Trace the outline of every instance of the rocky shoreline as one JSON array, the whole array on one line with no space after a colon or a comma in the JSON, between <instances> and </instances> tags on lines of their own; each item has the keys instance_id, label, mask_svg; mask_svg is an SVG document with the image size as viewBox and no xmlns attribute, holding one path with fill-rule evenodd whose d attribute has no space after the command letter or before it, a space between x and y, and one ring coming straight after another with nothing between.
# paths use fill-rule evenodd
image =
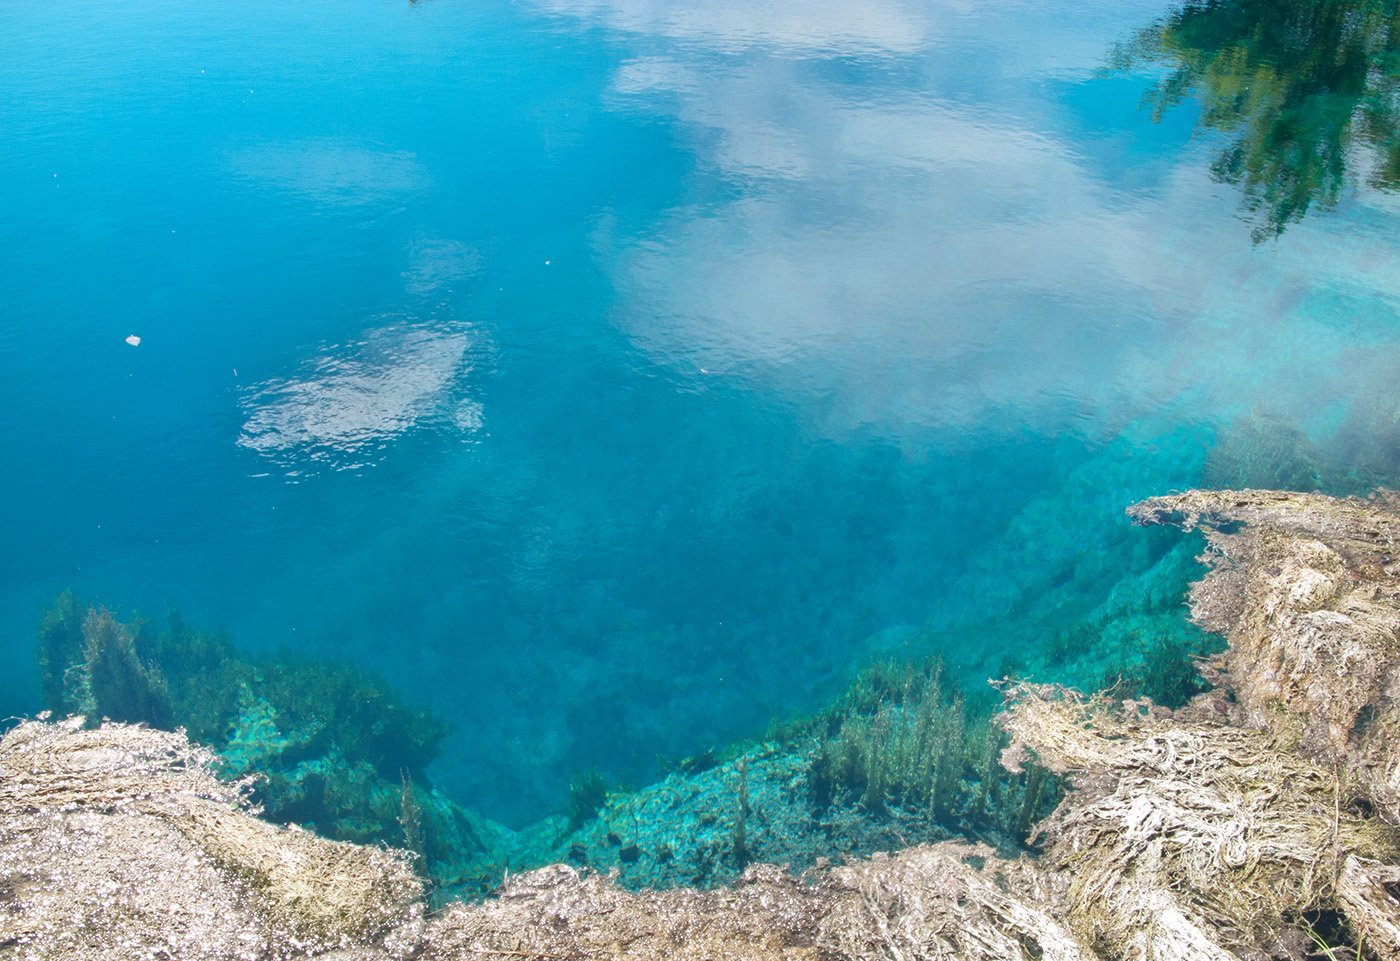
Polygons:
<instances>
[{"instance_id":1,"label":"rocky shoreline","mask_svg":"<svg viewBox=\"0 0 1400 961\"><path fill-rule=\"evenodd\" d=\"M798 873L766 863L756 842L748 866L730 864L739 880L713 889L626 890L602 863L556 865L508 877L490 899L430 910L410 853L332 840L256 818L246 783L214 776L215 756L178 734L118 723L85 730L80 722L25 721L0 738L0 956L22 959L145 958L552 958L1095 959L1400 958L1400 509L1400 499L1385 492L1364 500L1264 491L1199 491L1148 500L1129 510L1136 522L1204 530L1210 571L1191 591L1192 617L1229 644L1200 667L1213 687L1179 708L1016 681L1005 682L997 721L1010 737L999 763L1012 772L1031 761L1060 775L1067 787L1060 802L1035 830L1036 853L1017 857L966 839L904 846L836 866L819 858ZM751 752L694 775L736 795L746 849L749 772L780 786L795 775L778 759ZM684 777L610 805L648 819L647 804L684 795Z\"/></svg>"}]
</instances>

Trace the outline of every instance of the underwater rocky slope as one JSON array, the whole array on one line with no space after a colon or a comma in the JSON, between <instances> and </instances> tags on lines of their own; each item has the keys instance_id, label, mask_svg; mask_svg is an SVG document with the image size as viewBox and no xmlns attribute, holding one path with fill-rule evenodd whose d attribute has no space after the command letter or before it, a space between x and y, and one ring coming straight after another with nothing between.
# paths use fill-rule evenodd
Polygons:
<instances>
[{"instance_id":1,"label":"underwater rocky slope","mask_svg":"<svg viewBox=\"0 0 1400 961\"><path fill-rule=\"evenodd\" d=\"M567 859L582 832L603 832L628 819L671 825L681 849L702 824L696 804L721 797L728 810L712 824L734 883L709 889L627 890L612 877L575 862L509 876L490 899L429 912L413 855L264 822L248 806L249 781L215 777L216 756L177 733L118 723L25 721L0 739L0 955L24 959L133 958L588 958L1205 959L1400 958L1400 498L1386 493L1365 500L1259 491L1218 491L1151 499L1130 509L1136 521L1205 531L1210 572L1191 592L1192 616L1230 645L1201 666L1212 687L1181 706L1008 681L996 722L1004 733L951 734L961 702L939 690L936 670L910 676L903 696L813 722L821 748L808 772L840 773L845 788L862 783L863 807L932 812L943 827L998 842L995 846L960 839L904 846L892 830L888 852L835 864L817 857L800 874L761 862L782 850L762 843L758 793L798 785L790 754L756 747L672 774L662 785L605 800L599 820L584 809L554 837ZM1028 801L1030 761L1058 775L1065 791L1048 817ZM1038 820L1035 852L1018 856L998 832L1012 814ZM973 758L998 753L1001 774L969 778ZM414 831L411 804L401 804L405 839ZM792 788L811 805L810 782Z\"/></svg>"},{"instance_id":2,"label":"underwater rocky slope","mask_svg":"<svg viewBox=\"0 0 1400 961\"><path fill-rule=\"evenodd\" d=\"M685 757L655 782L638 790L620 790L598 770L579 770L561 812L515 830L490 820L433 787L424 769L444 728L429 714L407 707L382 680L346 665L290 657L253 657L238 651L224 635L192 629L175 613L161 625L138 616L121 623L107 609L85 606L70 592L61 595L40 628L38 650L50 716L128 722L185 734L214 753L216 774L228 780L250 779L250 799L270 822L305 826L332 840L385 844L411 852L435 902L486 894L512 873L561 862L610 873L626 887L714 886L735 881L749 863L766 861L804 870L823 858L862 854L952 837L977 838L1011 850L1021 848L1031 826L1055 806L1057 785L1040 766L1012 775L996 763L1007 737L991 722L996 699L990 687L969 698L938 662L876 661L824 712L775 724L764 739ZM1154 646L1128 685L1182 702L1191 668L1183 646Z\"/></svg>"}]
</instances>

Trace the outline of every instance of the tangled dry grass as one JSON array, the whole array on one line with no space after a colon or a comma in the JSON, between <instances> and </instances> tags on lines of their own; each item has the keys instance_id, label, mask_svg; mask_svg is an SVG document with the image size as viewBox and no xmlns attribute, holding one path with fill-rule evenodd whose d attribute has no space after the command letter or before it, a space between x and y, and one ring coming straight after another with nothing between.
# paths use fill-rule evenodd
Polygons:
<instances>
[{"instance_id":1,"label":"tangled dry grass","mask_svg":"<svg viewBox=\"0 0 1400 961\"><path fill-rule=\"evenodd\" d=\"M1088 961L1073 934L1045 910L1051 899L1040 874L1026 861L1003 862L987 847L947 843L909 848L892 857L879 857L836 868L820 869L798 878L774 866L751 866L732 889L629 893L597 875L587 876L561 865L524 875L509 882L494 901L454 907L428 926L426 958L453 959L482 954L509 957L702 961L781 961L800 958L965 961Z\"/></svg>"},{"instance_id":2,"label":"tangled dry grass","mask_svg":"<svg viewBox=\"0 0 1400 961\"><path fill-rule=\"evenodd\" d=\"M1230 647L1206 666L1207 674L1233 701L1245 726L1266 729L1323 765L1343 767L1385 818L1400 824L1400 496L1384 491L1367 500L1267 491L1194 492L1147 500L1128 512L1141 523L1169 523L1206 532L1210 573L1192 588L1192 615L1202 626L1226 636Z\"/></svg>"},{"instance_id":3,"label":"tangled dry grass","mask_svg":"<svg viewBox=\"0 0 1400 961\"><path fill-rule=\"evenodd\" d=\"M1289 956L1296 953L1298 922L1310 914L1337 912L1348 920L1355 931L1369 930L1372 949L1386 957L1400 956L1399 902L1385 890L1400 854L1394 829L1362 811L1335 772L1275 746L1269 733L1155 714L1149 705L1097 701L1064 689L1023 685L1009 689L1004 721L1013 735L1010 764L1029 748L1040 762L1072 777L1073 793L1039 828L1048 868L1069 880L1064 913L1089 942L1109 947L1111 956L1152 958Z\"/></svg>"}]
</instances>

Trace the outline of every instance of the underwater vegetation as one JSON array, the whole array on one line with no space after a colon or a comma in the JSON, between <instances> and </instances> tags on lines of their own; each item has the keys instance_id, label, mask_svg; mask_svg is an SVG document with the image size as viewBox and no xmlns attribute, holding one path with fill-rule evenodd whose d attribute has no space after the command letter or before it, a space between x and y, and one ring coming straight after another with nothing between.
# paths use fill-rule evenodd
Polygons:
<instances>
[{"instance_id":1,"label":"underwater vegetation","mask_svg":"<svg viewBox=\"0 0 1400 961\"><path fill-rule=\"evenodd\" d=\"M48 708L60 716L75 714L128 722L141 722L166 730L174 725L174 716L170 693L162 672L152 661L138 654L134 632L127 626L117 623L109 611L85 608L72 593L64 593L45 618L39 632L39 658L43 691Z\"/></svg>"},{"instance_id":2,"label":"underwater vegetation","mask_svg":"<svg viewBox=\"0 0 1400 961\"><path fill-rule=\"evenodd\" d=\"M1107 692L1118 698L1146 699L1161 707L1178 708L1209 688L1199 671L1199 662L1222 649L1223 639L1175 616L1168 617L1154 606L1141 616L1082 621L1049 633L1040 649L1035 670L1027 670L1010 661L999 674L1003 677L1032 676L1086 689ZM1179 611L1180 600L1171 600L1170 607Z\"/></svg>"},{"instance_id":3,"label":"underwater vegetation","mask_svg":"<svg viewBox=\"0 0 1400 961\"><path fill-rule=\"evenodd\" d=\"M1022 848L1031 824L1048 813L1058 799L1058 784L1037 767L1013 775L996 764L1007 738L991 721L997 699L991 689L971 700L944 673L940 663L880 662L865 670L832 706L816 715L774 726L765 740L705 751L683 761L661 783L635 791L616 790L605 773L590 768L576 774L559 813L516 832L489 821L435 790L424 773L444 732L440 721L403 703L382 679L347 665L280 657L253 658L239 651L225 634L192 628L173 612L161 624L139 617L125 622L65 591L43 619L38 647L44 697L54 716L82 715L90 727L104 719L186 731L192 740L214 751L224 777L256 776L251 796L272 822L304 824L333 839L393 845L409 852L439 898L483 896L507 873L559 861L616 871L627 886L717 885L734 880L755 860L809 867L823 856L871 853L914 841L966 837L988 840L1003 851Z\"/></svg>"},{"instance_id":4,"label":"underwater vegetation","mask_svg":"<svg viewBox=\"0 0 1400 961\"><path fill-rule=\"evenodd\" d=\"M401 769L418 773L433 756L446 729L429 713L405 707L381 678L344 665L288 659L251 659L237 652L226 635L192 629L173 611L162 628L139 616L130 624L119 623L108 609L86 606L71 592L64 592L45 616L39 631L40 680L48 709L58 715L85 714L93 725L102 717L166 728L175 723L186 728L192 738L215 748L226 756L300 743L304 754L329 753L367 761L396 780Z\"/></svg>"},{"instance_id":5,"label":"underwater vegetation","mask_svg":"<svg viewBox=\"0 0 1400 961\"><path fill-rule=\"evenodd\" d=\"M1236 419L1220 436L1205 460L1201 485L1208 489L1280 488L1293 491L1362 494L1380 487L1391 487L1400 482L1400 406L1392 396L1385 395L1353 398L1347 416L1332 436L1317 441L1287 419L1259 410Z\"/></svg>"},{"instance_id":6,"label":"underwater vegetation","mask_svg":"<svg viewBox=\"0 0 1400 961\"><path fill-rule=\"evenodd\" d=\"M1240 187L1256 241L1278 236L1315 207L1333 207L1360 179L1376 190L1400 189L1400 9L1395 0L1190 0L1116 49L1111 64L1119 70L1164 63L1168 72L1143 98L1156 120L1191 96L1200 98L1202 127L1225 134L1229 141L1210 166L1216 179Z\"/></svg>"},{"instance_id":7,"label":"underwater vegetation","mask_svg":"<svg viewBox=\"0 0 1400 961\"><path fill-rule=\"evenodd\" d=\"M571 829L577 828L596 816L600 808L606 803L608 781L600 771L590 768L577 774L570 782L568 824Z\"/></svg>"},{"instance_id":8,"label":"underwater vegetation","mask_svg":"<svg viewBox=\"0 0 1400 961\"><path fill-rule=\"evenodd\" d=\"M433 788L424 773L444 732L439 720L403 704L382 679L345 665L283 657L249 658L221 633L193 629L174 612L160 625L139 617L126 624L68 592L59 597L38 631L44 695L52 713L181 729L217 754L221 773L233 779L256 774L252 797L273 822L304 824L333 839L389 844L410 852L437 900L488 894L506 873L562 862L614 873L626 887L712 886L733 882L751 862L781 863L802 870L832 856L858 856L915 843L961 838L985 842L1006 853L1025 850L1032 827L1052 810L1063 793L1060 781L1035 764L1011 773L998 763L1009 739L994 720L1001 700L990 686L969 695L934 657L920 662L884 659L865 668L829 707L810 716L774 724L764 739L705 750L676 764L667 778L638 790L622 791L599 769L577 771L557 814L516 831L489 821ZM1100 687L1174 708L1205 688L1194 662L1214 641L1198 631L1187 639L1165 634L1149 645L1128 636L1130 651L1106 670L1098 655L1086 661ZM1052 637L1047 647L1056 658L1122 648L1122 638L1086 626Z\"/></svg>"},{"instance_id":9,"label":"underwater vegetation","mask_svg":"<svg viewBox=\"0 0 1400 961\"><path fill-rule=\"evenodd\" d=\"M1034 765L1018 775L1002 769L997 761L1008 740L993 722L996 699L989 695L971 701L946 677L938 658L919 665L884 660L865 670L835 707L811 721L810 730L816 741L810 784L814 802L819 810L839 802L855 803L871 815L931 827L933 836L961 835L995 842L1001 848L1014 849L1024 844L1030 826L1054 808L1059 796L1058 786Z\"/></svg>"},{"instance_id":10,"label":"underwater vegetation","mask_svg":"<svg viewBox=\"0 0 1400 961\"><path fill-rule=\"evenodd\" d=\"M38 650L45 706L56 716L83 715L91 727L104 718L169 730L183 728L191 739L217 752L222 772L231 779L257 773L253 797L271 821L313 826L326 837L363 842L381 841L410 848L433 863L454 860L483 845L474 818L451 805L431 788L422 770L435 755L446 728L432 714L405 706L383 679L347 665L290 658L252 658L239 652L224 634L193 629L173 611L162 626L140 617L123 624L108 610L83 604L72 592L63 593L41 622Z\"/></svg>"},{"instance_id":11,"label":"underwater vegetation","mask_svg":"<svg viewBox=\"0 0 1400 961\"><path fill-rule=\"evenodd\" d=\"M63 592L41 622L38 649L45 706L58 718L81 714L90 728L103 719L142 724L164 730L184 729L192 741L215 752L219 774L231 780L253 777L250 798L275 823L304 825L333 840L386 844L408 851L434 890L477 895L497 884L505 870L543 863L541 852L560 831L552 822L534 831L513 832L460 805L433 786L423 769L435 758L446 727L431 713L407 706L382 678L349 665L290 656L252 657L238 650L226 634L192 628L173 610L161 625L139 616L123 624L109 610L84 604L73 592Z\"/></svg>"},{"instance_id":12,"label":"underwater vegetation","mask_svg":"<svg viewBox=\"0 0 1400 961\"><path fill-rule=\"evenodd\" d=\"M844 694L822 713L773 724L764 739L705 752L681 762L659 782L633 791L609 791L596 771L576 778L570 818L549 847L521 864L565 863L607 874L625 888L714 887L737 882L751 863L783 864L795 871L809 870L833 859L863 856L919 843L970 838L1007 853L1025 852L1032 826L1052 810L1062 794L1059 780L1035 764L1010 773L998 761L1010 741L993 719L1001 699L991 688L971 699L947 676L937 658L919 662L882 660L862 671Z\"/></svg>"}]
</instances>

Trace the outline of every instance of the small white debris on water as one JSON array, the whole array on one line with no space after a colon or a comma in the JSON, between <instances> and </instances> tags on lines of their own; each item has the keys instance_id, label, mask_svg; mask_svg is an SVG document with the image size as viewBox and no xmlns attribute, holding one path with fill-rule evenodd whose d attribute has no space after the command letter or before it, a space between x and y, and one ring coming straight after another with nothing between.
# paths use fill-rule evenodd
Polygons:
<instances>
[{"instance_id":1,"label":"small white debris on water","mask_svg":"<svg viewBox=\"0 0 1400 961\"><path fill-rule=\"evenodd\" d=\"M130 334L124 338L126 343L134 347L140 345L141 341L141 337L135 334Z\"/></svg>"}]
</instances>

